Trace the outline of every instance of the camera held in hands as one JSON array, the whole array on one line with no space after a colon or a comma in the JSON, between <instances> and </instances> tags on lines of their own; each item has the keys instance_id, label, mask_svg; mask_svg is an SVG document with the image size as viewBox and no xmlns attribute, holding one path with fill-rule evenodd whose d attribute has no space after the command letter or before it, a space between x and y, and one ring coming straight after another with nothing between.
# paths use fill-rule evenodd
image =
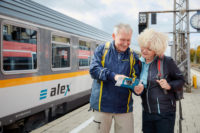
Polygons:
<instances>
[{"instance_id":1,"label":"camera held in hands","mask_svg":"<svg viewBox=\"0 0 200 133\"><path fill-rule=\"evenodd\" d=\"M139 79L136 78L135 81L133 78L125 77L122 77L118 78L118 79L115 85L116 86L118 86L128 88L132 90L133 92L135 85L136 87L139 83Z\"/></svg>"}]
</instances>

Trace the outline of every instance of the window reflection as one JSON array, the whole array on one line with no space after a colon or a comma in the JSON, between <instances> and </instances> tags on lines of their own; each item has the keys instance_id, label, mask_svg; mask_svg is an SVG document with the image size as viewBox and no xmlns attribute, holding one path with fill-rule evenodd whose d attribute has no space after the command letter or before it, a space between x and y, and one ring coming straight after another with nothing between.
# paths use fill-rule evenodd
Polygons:
<instances>
[{"instance_id":1,"label":"window reflection","mask_svg":"<svg viewBox=\"0 0 200 133\"><path fill-rule=\"evenodd\" d=\"M29 70L36 69L37 67L37 31L35 30L30 29L16 26L8 24L4 24L3 27L3 67L4 71L23 70Z\"/></svg>"},{"instance_id":2,"label":"window reflection","mask_svg":"<svg viewBox=\"0 0 200 133\"><path fill-rule=\"evenodd\" d=\"M79 44L79 57L78 55L79 61L79 66L89 66L90 64L90 59L91 61L90 57L91 59L90 43L85 41L81 41L80 39Z\"/></svg>"},{"instance_id":3,"label":"window reflection","mask_svg":"<svg viewBox=\"0 0 200 133\"><path fill-rule=\"evenodd\" d=\"M70 39L68 38L53 35L52 38L52 68L59 68L70 67Z\"/></svg>"}]
</instances>

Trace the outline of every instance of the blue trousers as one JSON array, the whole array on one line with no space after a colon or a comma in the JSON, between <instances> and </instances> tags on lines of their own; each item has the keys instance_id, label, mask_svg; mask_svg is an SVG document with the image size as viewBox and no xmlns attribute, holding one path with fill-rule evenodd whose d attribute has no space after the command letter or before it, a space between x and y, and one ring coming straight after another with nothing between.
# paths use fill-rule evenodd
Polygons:
<instances>
[{"instance_id":1,"label":"blue trousers","mask_svg":"<svg viewBox=\"0 0 200 133\"><path fill-rule=\"evenodd\" d=\"M176 114L175 112L169 112L158 114L151 114L143 111L142 120L142 127L143 133L174 133L175 118Z\"/></svg>"}]
</instances>

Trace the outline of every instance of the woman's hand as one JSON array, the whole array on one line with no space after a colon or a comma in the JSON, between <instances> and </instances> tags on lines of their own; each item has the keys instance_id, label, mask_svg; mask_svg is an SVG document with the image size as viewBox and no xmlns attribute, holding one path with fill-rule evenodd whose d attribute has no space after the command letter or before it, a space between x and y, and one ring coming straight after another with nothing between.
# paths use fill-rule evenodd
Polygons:
<instances>
[{"instance_id":1,"label":"woman's hand","mask_svg":"<svg viewBox=\"0 0 200 133\"><path fill-rule=\"evenodd\" d=\"M171 87L166 80L167 79L160 79L162 80L156 80L158 84L159 82L159 84L162 88L166 90L170 90L171 88Z\"/></svg>"},{"instance_id":2,"label":"woman's hand","mask_svg":"<svg viewBox=\"0 0 200 133\"><path fill-rule=\"evenodd\" d=\"M141 83L138 84L138 85L134 87L134 89L135 93L139 95L143 92L144 88L144 85Z\"/></svg>"}]
</instances>

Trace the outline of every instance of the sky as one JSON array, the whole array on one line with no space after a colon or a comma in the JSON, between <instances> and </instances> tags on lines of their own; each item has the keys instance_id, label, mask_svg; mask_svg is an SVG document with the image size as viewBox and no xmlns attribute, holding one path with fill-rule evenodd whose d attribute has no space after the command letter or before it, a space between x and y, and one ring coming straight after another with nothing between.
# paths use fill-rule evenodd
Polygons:
<instances>
[{"instance_id":1,"label":"sky","mask_svg":"<svg viewBox=\"0 0 200 133\"><path fill-rule=\"evenodd\" d=\"M112 34L114 26L119 23L125 23L130 24L133 30L132 42L131 47L138 50L137 35L138 37L138 20L139 12L150 11L158 11L173 10L174 0L58 0L60 1L54 0L32 0L34 1L66 15L88 24L111 34ZM172 34L167 32L173 32L173 13L158 13L157 16L157 25L149 25L149 27L162 32L166 32L169 36L169 39L172 40ZM200 43L200 33L190 33L190 40L191 48L196 48ZM189 0L189 9L200 9L200 0ZM195 32L197 31L190 26L190 32ZM190 18L195 12L190 12ZM169 47L166 52L169 54Z\"/></svg>"}]
</instances>

